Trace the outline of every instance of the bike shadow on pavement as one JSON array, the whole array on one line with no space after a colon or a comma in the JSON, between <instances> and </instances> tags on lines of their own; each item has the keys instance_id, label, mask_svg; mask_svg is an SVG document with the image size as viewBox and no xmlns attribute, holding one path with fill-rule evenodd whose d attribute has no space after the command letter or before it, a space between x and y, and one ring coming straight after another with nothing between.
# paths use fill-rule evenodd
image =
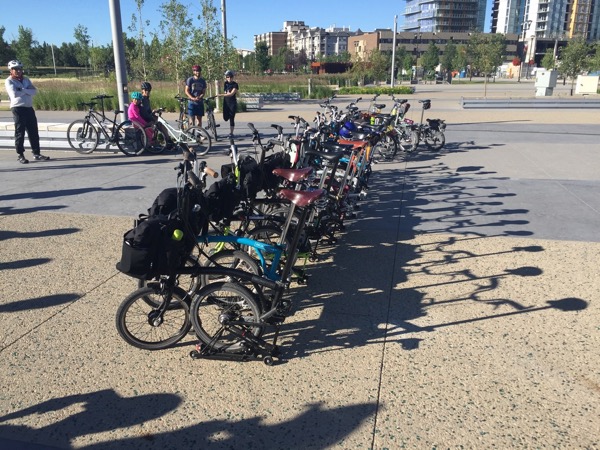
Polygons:
<instances>
[{"instance_id":1,"label":"bike shadow on pavement","mask_svg":"<svg viewBox=\"0 0 600 450\"><path fill-rule=\"evenodd\" d=\"M319 353L353 349L373 344L396 342L405 350L415 350L437 330L483 320L497 320L514 315L531 314L551 309L562 311L586 309L588 301L577 298L545 298L532 302L517 289L524 283L534 283L545 274L538 262L545 249L542 245L516 243L508 238L520 239L531 235L526 209L508 207L504 200L517 194L510 192L495 192L503 179L481 166L467 166L454 170L439 162L425 165L413 164L400 169L378 170L371 176L368 200L336 245L321 256L328 259L310 268L311 278L305 292L298 292L299 313L285 325L281 340L284 352L294 358ZM319 320L302 319L302 309L322 310ZM430 312L436 308L459 306L449 313ZM494 240L494 245L487 247L488 240Z\"/></svg>"}]
</instances>

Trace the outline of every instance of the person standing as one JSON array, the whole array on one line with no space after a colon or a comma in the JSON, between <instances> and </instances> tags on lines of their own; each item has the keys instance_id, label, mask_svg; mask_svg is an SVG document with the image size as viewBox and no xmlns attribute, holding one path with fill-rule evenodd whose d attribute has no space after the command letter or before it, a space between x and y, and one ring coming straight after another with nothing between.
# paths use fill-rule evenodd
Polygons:
<instances>
[{"instance_id":1,"label":"person standing","mask_svg":"<svg viewBox=\"0 0 600 450\"><path fill-rule=\"evenodd\" d=\"M198 126L202 127L202 118L204 114L204 97L207 86L206 81L201 76L201 67L197 65L192 66L193 75L186 80L185 92L189 100L188 103L188 116L190 121L190 125L194 127L196 119L198 123Z\"/></svg>"},{"instance_id":2,"label":"person standing","mask_svg":"<svg viewBox=\"0 0 600 450\"><path fill-rule=\"evenodd\" d=\"M230 127L230 137L233 136L235 125L235 117L237 110L237 100L236 95L239 89L238 83L233 80L234 74L230 69L225 72L225 78L223 94L218 95L223 97L223 118L225 122L229 121Z\"/></svg>"},{"instance_id":3,"label":"person standing","mask_svg":"<svg viewBox=\"0 0 600 450\"><path fill-rule=\"evenodd\" d=\"M23 75L23 66L21 62L17 60L13 60L8 63L10 74L5 81L5 88L10 99L10 107L13 115L15 130L15 145L18 156L18 161L22 164L26 164L30 162L24 156L25 149L24 145L25 133L27 133L34 159L39 161L48 160L51 158L40 153L40 143L37 118L33 106L33 97L37 94L37 90L29 78Z\"/></svg>"}]
</instances>

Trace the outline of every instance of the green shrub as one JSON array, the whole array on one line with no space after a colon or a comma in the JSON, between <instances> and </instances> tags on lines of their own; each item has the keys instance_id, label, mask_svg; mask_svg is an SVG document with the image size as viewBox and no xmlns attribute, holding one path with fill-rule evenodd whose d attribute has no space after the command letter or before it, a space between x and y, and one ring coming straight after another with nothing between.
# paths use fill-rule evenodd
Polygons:
<instances>
[{"instance_id":1,"label":"green shrub","mask_svg":"<svg viewBox=\"0 0 600 450\"><path fill-rule=\"evenodd\" d=\"M338 90L341 95L374 95L376 94L383 95L400 94L398 95L414 94L414 89L409 86L395 86L394 88L382 86L383 87L343 87Z\"/></svg>"}]
</instances>

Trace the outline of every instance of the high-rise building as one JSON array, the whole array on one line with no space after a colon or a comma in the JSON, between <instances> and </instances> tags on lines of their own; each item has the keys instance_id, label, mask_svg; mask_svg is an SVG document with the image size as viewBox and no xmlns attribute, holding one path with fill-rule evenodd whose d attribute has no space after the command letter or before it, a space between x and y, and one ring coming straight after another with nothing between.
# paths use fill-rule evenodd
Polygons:
<instances>
[{"instance_id":1,"label":"high-rise building","mask_svg":"<svg viewBox=\"0 0 600 450\"><path fill-rule=\"evenodd\" d=\"M487 0L407 0L404 15L404 21L403 30L409 32L449 32L453 33L462 32L484 31Z\"/></svg>"},{"instance_id":2,"label":"high-rise building","mask_svg":"<svg viewBox=\"0 0 600 450\"><path fill-rule=\"evenodd\" d=\"M600 0L494 0L492 15L491 31L498 33L516 33L520 38L520 52L526 61L534 60L538 65L547 49L552 47L556 56L557 49L565 45L569 39L578 36L583 36L589 42L597 41L600 37Z\"/></svg>"}]
</instances>

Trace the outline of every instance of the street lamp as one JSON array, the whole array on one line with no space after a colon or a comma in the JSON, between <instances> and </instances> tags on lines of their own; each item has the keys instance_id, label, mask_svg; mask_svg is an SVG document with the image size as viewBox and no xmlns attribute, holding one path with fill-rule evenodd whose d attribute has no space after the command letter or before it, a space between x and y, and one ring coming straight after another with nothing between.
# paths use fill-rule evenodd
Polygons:
<instances>
[{"instance_id":1,"label":"street lamp","mask_svg":"<svg viewBox=\"0 0 600 450\"><path fill-rule=\"evenodd\" d=\"M530 26L531 26L532 20L526 20L528 21L522 23L523 31L522 37L523 45L521 48L521 56L519 72L518 79L517 81L520 82L523 65L523 60L526 56L524 50L526 33Z\"/></svg>"},{"instance_id":2,"label":"street lamp","mask_svg":"<svg viewBox=\"0 0 600 450\"><path fill-rule=\"evenodd\" d=\"M420 48L419 48L422 38L422 33L417 33L419 34L414 34L414 53L416 58L415 65L415 82L418 83L418 67L420 52Z\"/></svg>"}]
</instances>

